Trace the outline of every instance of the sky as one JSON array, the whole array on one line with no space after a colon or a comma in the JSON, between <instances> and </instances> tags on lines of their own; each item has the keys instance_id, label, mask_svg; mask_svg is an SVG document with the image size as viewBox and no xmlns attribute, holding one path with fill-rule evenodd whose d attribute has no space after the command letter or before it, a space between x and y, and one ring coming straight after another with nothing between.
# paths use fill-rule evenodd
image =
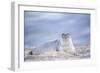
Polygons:
<instances>
[{"instance_id":1,"label":"sky","mask_svg":"<svg viewBox=\"0 0 100 73\"><path fill-rule=\"evenodd\" d=\"M89 43L90 41L90 14L80 13L71 13L51 12L35 11L24 11L24 47L27 48L32 48L40 45L46 43L46 42L55 40L60 38L62 33L70 33L74 44L78 45L81 44Z\"/></svg>"}]
</instances>

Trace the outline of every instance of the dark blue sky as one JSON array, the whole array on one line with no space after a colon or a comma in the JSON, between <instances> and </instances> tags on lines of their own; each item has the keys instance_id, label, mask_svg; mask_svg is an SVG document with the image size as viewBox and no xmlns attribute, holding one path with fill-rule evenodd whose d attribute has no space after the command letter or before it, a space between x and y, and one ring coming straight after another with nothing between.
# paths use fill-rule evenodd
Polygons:
<instances>
[{"instance_id":1,"label":"dark blue sky","mask_svg":"<svg viewBox=\"0 0 100 73\"><path fill-rule=\"evenodd\" d=\"M55 40L60 38L62 33L70 33L72 37L74 44L82 44L89 43L90 41L90 14L76 13L63 13L47 12L40 12L28 11L24 11L24 42L25 48L31 48L35 46L37 46L41 44L45 43L49 41Z\"/></svg>"}]
</instances>

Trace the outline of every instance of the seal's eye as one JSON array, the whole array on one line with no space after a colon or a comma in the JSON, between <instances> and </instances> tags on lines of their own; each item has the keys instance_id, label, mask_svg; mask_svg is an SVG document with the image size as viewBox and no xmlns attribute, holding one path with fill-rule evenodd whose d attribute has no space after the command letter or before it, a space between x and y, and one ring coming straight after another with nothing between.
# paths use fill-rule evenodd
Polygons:
<instances>
[{"instance_id":1,"label":"seal's eye","mask_svg":"<svg viewBox=\"0 0 100 73\"><path fill-rule=\"evenodd\" d=\"M62 37L63 38L67 37L66 36L63 32Z\"/></svg>"},{"instance_id":2,"label":"seal's eye","mask_svg":"<svg viewBox=\"0 0 100 73\"><path fill-rule=\"evenodd\" d=\"M68 33L67 32L66 37L69 37L71 35Z\"/></svg>"}]
</instances>

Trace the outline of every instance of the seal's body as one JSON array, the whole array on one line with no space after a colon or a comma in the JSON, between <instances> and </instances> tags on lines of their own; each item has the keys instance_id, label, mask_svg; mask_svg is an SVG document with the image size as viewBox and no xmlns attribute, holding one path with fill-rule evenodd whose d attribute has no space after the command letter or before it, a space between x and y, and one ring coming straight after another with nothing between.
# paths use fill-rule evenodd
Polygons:
<instances>
[{"instance_id":1,"label":"seal's body","mask_svg":"<svg viewBox=\"0 0 100 73\"><path fill-rule=\"evenodd\" d=\"M64 32L62 35L61 41L60 39L61 45L60 47L64 50L62 51L69 52L75 52L75 48L73 44L72 39L69 33L65 34Z\"/></svg>"}]
</instances>

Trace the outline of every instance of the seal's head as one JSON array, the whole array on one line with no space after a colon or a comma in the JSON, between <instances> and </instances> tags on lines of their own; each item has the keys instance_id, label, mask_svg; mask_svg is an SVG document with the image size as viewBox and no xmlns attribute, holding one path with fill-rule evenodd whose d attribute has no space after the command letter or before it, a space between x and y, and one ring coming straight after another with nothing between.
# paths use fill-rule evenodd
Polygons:
<instances>
[{"instance_id":1,"label":"seal's head","mask_svg":"<svg viewBox=\"0 0 100 73\"><path fill-rule=\"evenodd\" d=\"M70 36L70 34L68 33L62 33L62 38L64 39L68 39Z\"/></svg>"}]
</instances>

